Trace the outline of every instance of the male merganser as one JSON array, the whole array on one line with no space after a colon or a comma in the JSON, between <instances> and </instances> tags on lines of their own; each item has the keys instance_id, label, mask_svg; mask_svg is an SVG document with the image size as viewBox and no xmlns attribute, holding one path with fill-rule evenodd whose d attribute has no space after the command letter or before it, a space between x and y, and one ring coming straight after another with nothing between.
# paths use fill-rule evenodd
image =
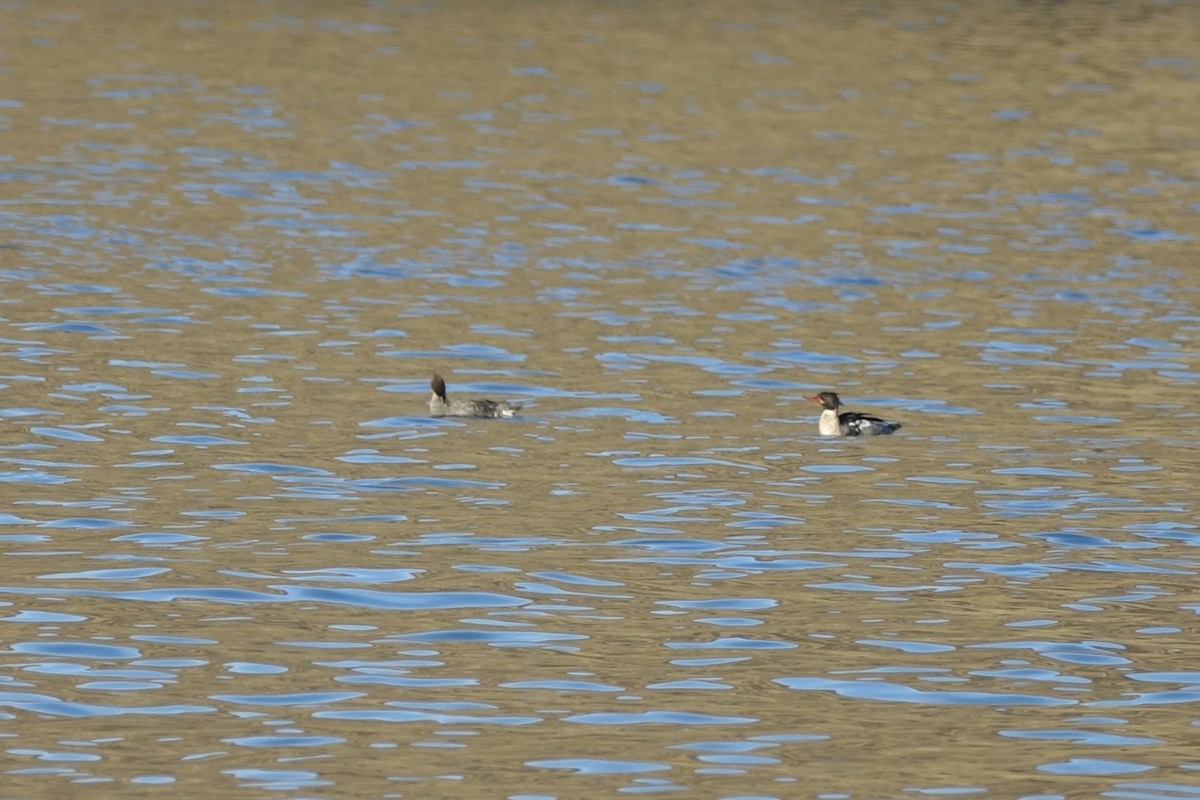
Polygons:
<instances>
[{"instance_id":1,"label":"male merganser","mask_svg":"<svg viewBox=\"0 0 1200 800\"><path fill-rule=\"evenodd\" d=\"M827 391L805 399L821 404L823 408L819 421L818 428L822 436L888 435L901 428L901 423L884 420L874 416L850 412L837 412L841 405L840 397L834 392Z\"/></svg>"},{"instance_id":2,"label":"male merganser","mask_svg":"<svg viewBox=\"0 0 1200 800\"><path fill-rule=\"evenodd\" d=\"M521 406L517 404L511 405L504 401L495 401L488 399L455 399L451 401L447 397L445 381L440 375L434 373L431 380L432 394L429 401L430 414L435 417L459 416L491 418L512 417Z\"/></svg>"}]
</instances>

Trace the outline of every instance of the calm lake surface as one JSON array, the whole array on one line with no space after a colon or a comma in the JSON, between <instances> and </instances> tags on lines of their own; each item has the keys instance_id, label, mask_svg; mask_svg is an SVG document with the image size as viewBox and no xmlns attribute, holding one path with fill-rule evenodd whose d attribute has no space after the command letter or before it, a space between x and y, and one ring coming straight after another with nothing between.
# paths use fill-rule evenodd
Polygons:
<instances>
[{"instance_id":1,"label":"calm lake surface","mask_svg":"<svg viewBox=\"0 0 1200 800\"><path fill-rule=\"evenodd\" d=\"M1 797L592 798L656 795L722 798L1200 798L1200 515L1196 512L1200 439L1200 7L1196 3L450 2L132 2L17 0L0 5L0 759ZM821 439L807 394L835 388L850 407L904 423L892 438ZM426 407L434 369L456 394L524 403L514 420L432 419Z\"/></svg>"}]
</instances>

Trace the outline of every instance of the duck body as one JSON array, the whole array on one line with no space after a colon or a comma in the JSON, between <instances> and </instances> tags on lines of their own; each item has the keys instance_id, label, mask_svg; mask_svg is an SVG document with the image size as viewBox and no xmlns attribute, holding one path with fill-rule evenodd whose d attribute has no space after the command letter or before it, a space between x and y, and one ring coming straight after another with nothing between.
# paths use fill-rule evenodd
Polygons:
<instances>
[{"instance_id":1,"label":"duck body","mask_svg":"<svg viewBox=\"0 0 1200 800\"><path fill-rule=\"evenodd\" d=\"M879 418L875 416L840 410L841 402L836 392L822 392L815 396L807 398L809 401L821 404L823 409L818 422L819 433L824 436L860 436L889 435L902 427L900 423Z\"/></svg>"},{"instance_id":2,"label":"duck body","mask_svg":"<svg viewBox=\"0 0 1200 800\"><path fill-rule=\"evenodd\" d=\"M444 379L436 373L432 376L430 387L432 392L429 402L430 415L435 417L454 416L485 418L506 418L514 416L515 412L520 409L520 405L510 404L504 401L495 401L488 399L464 399L456 398L452 400L448 398Z\"/></svg>"}]
</instances>

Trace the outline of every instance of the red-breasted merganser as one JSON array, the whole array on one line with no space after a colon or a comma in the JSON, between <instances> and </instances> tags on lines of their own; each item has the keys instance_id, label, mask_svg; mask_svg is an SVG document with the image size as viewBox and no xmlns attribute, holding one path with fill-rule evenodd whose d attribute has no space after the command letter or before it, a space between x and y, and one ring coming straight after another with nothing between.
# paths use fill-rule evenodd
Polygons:
<instances>
[{"instance_id":1,"label":"red-breasted merganser","mask_svg":"<svg viewBox=\"0 0 1200 800\"><path fill-rule=\"evenodd\" d=\"M835 392L827 391L806 399L811 402L820 403L823 408L819 421L818 428L821 435L834 436L887 435L901 428L901 423L884 420L874 416L850 412L838 413L842 403Z\"/></svg>"},{"instance_id":2,"label":"red-breasted merganser","mask_svg":"<svg viewBox=\"0 0 1200 800\"><path fill-rule=\"evenodd\" d=\"M431 380L432 393L429 402L430 414L435 417L452 416L460 416L490 418L512 417L521 406L503 401L498 402L488 399L460 399L448 400L445 382L440 375L434 373Z\"/></svg>"}]
</instances>

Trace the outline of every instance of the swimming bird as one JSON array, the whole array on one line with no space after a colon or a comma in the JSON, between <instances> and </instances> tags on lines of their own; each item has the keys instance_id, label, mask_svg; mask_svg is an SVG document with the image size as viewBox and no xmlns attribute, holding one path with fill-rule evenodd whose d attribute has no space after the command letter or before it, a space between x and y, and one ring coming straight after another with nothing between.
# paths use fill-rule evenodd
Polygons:
<instances>
[{"instance_id":1,"label":"swimming bird","mask_svg":"<svg viewBox=\"0 0 1200 800\"><path fill-rule=\"evenodd\" d=\"M460 399L448 400L445 382L440 375L434 372L430 384L432 392L429 402L430 414L435 417L456 416L491 418L512 417L521 406L503 401L498 402L488 399Z\"/></svg>"},{"instance_id":2,"label":"swimming bird","mask_svg":"<svg viewBox=\"0 0 1200 800\"><path fill-rule=\"evenodd\" d=\"M848 411L839 413L839 409L842 405L839 397L835 392L827 391L805 399L811 402L820 403L823 408L818 425L820 434L826 436L835 436L886 435L894 432L902 427L900 423L886 420L873 416Z\"/></svg>"}]
</instances>

